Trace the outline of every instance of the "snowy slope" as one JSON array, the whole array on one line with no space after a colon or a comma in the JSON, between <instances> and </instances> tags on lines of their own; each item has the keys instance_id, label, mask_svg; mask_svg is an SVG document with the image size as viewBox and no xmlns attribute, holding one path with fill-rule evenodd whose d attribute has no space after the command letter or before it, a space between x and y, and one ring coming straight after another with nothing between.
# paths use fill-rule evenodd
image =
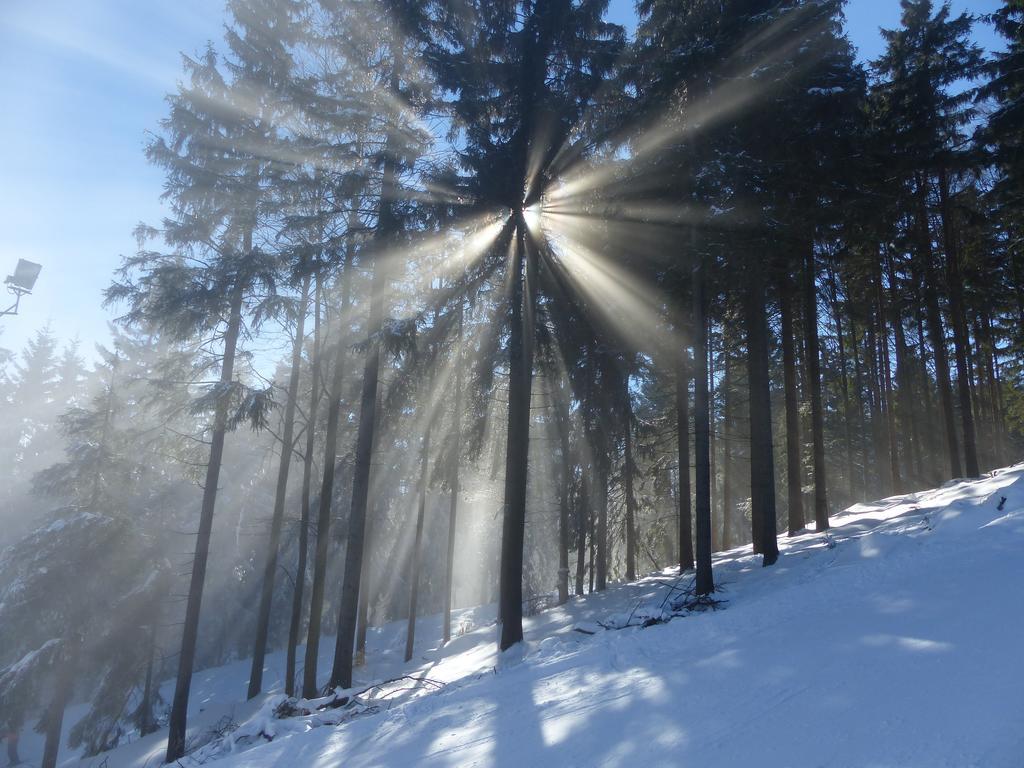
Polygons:
<instances>
[{"instance_id":1,"label":"snowy slope","mask_svg":"<svg viewBox=\"0 0 1024 768\"><path fill-rule=\"evenodd\" d=\"M763 570L747 548L721 554L714 565L723 607L643 628L600 629L659 614L676 579L670 571L553 609L527 621L525 649L499 660L489 609L463 612L468 631L442 651L428 650L440 635L436 619L421 622L418 658L406 668L401 663L401 623L370 635L371 666L359 672L356 689L402 673L432 682L402 681L366 694L359 706L281 720L270 716L280 694L244 705L247 662L198 674L191 705L200 732L224 717L241 727L198 753L206 763L227 768L401 766L928 766L1024 767L1024 464L975 481L951 484L938 490L859 505L837 516L828 538L812 534L782 540L779 565ZM158 765L165 745L160 733L85 763L130 768ZM284 660L277 653L267 658L267 685L274 685ZM325 641L324 670L333 643Z\"/></svg>"}]
</instances>

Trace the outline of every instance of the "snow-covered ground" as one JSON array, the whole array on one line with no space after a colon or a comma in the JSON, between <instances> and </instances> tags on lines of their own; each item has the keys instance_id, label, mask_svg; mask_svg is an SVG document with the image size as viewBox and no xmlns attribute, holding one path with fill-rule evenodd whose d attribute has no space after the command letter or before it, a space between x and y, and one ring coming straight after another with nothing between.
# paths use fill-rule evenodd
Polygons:
<instances>
[{"instance_id":1,"label":"snow-covered ground","mask_svg":"<svg viewBox=\"0 0 1024 768\"><path fill-rule=\"evenodd\" d=\"M369 666L357 671L357 690L398 675L412 676L366 693L356 705L277 720L271 713L280 700L281 654L268 655L266 679L272 693L246 704L247 661L198 673L189 711L197 737L219 722L239 727L196 753L203 761L227 768L402 766L892 766L1008 768L1024 766L1024 464L976 480L854 507L838 515L827 538L813 533L779 541L783 552L776 567L763 569L747 547L718 555L714 564L722 607L648 626L610 629L664 614L681 584L671 570L579 600L527 620L525 647L499 658L491 608L461 612L467 632L439 651L437 617L421 621L416 659L402 665L404 623L371 633ZM141 768L160 764L166 736L158 733L84 763L111 768ZM334 643L325 640L321 669L327 672ZM22 752L32 757L27 733Z\"/></svg>"}]
</instances>

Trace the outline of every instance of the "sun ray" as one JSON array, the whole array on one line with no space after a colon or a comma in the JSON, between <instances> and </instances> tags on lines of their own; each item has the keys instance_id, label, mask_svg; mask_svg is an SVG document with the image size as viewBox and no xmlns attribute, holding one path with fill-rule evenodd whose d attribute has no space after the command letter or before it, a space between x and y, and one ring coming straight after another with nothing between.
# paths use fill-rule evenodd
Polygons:
<instances>
[{"instance_id":1,"label":"sun ray","mask_svg":"<svg viewBox=\"0 0 1024 768\"><path fill-rule=\"evenodd\" d=\"M595 249L568 235L553 233L551 237L553 267L561 270L568 280L569 285L583 301L583 306L590 312L601 318L604 324L624 339L633 349L644 350L653 357L660 358L670 354L676 346L676 340L665 324L668 302L660 292L639 282L637 278Z\"/></svg>"}]
</instances>

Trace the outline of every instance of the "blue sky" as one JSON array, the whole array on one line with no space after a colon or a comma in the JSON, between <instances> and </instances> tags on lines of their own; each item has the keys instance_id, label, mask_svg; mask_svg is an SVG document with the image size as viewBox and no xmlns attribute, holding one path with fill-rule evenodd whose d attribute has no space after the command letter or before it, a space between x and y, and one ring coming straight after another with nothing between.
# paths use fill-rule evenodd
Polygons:
<instances>
[{"instance_id":1,"label":"blue sky","mask_svg":"<svg viewBox=\"0 0 1024 768\"><path fill-rule=\"evenodd\" d=\"M93 344L108 337L106 326L113 314L101 307L101 296L122 256L134 249L131 231L138 222L158 223L161 216L161 172L147 164L142 152L147 132L155 130L165 111L164 97L179 76L181 51L193 53L222 36L223 10L221 0L0 0L0 275L9 274L20 257L44 264L34 295L23 300L19 316L0 318L0 347L17 350L47 322L60 339L80 338L84 355L91 356ZM847 7L848 30L863 59L877 56L883 46L877 28L898 25L898 0L850 0ZM997 9L1000 0L954 0L953 9L982 14ZM611 0L611 20L632 26L632 0ZM975 32L980 43L990 48L999 43L986 26Z\"/></svg>"}]
</instances>

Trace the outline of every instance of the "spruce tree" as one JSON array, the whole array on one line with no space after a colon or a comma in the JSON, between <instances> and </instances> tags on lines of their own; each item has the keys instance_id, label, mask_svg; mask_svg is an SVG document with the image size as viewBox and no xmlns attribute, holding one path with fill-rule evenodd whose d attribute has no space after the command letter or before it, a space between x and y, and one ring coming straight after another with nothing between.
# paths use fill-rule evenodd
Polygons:
<instances>
[{"instance_id":1,"label":"spruce tree","mask_svg":"<svg viewBox=\"0 0 1024 768\"><path fill-rule=\"evenodd\" d=\"M139 227L139 254L125 259L119 278L106 292L108 302L128 304L121 322L153 326L171 338L219 343L220 351L207 359L208 368L219 371L218 380L196 403L197 411L212 410L202 504L183 630L175 694L171 711L167 756L169 762L184 756L188 698L195 661L200 611L226 434L235 425L249 419L256 427L263 424L270 402L268 393L252 390L236 378L236 358L245 335L247 311L262 300L275 281L275 260L255 243L267 199L266 184L275 166L260 149L268 147L274 128L267 115L253 114L244 88L236 93L222 73L218 56L210 47L200 59L184 58L187 79L169 99L170 114L162 123L165 135L154 139L146 149L150 161L166 170L165 196L173 210L160 230ZM145 249L145 242L159 236L173 249L166 253Z\"/></svg>"},{"instance_id":2,"label":"spruce tree","mask_svg":"<svg viewBox=\"0 0 1024 768\"><path fill-rule=\"evenodd\" d=\"M501 626L500 649L507 649L522 639L522 589L530 408L536 303L543 241L529 228L526 212L541 204L546 188L559 171L555 164L571 131L580 121L617 53L621 31L601 20L607 4L604 0L575 4L562 0L545 0L501 5L464 0L451 10L454 18L476 18L480 33L466 38L453 26L441 30L443 34L430 53L437 66L441 85L452 93L452 110L465 129L466 148L462 155L468 177L467 188L478 209L511 211L504 236L496 244L493 257L502 261L511 248L508 307L509 402L502 540L499 611Z\"/></svg>"},{"instance_id":3,"label":"spruce tree","mask_svg":"<svg viewBox=\"0 0 1024 768\"><path fill-rule=\"evenodd\" d=\"M886 52L871 64L878 79L875 95L892 134L893 151L901 160L902 175L914 202L919 260L923 267L928 325L945 428L946 448L951 476L957 477L963 468L972 476L979 474L967 359L968 344L960 282L960 256L957 250L950 206L951 182L970 160L965 156L963 130L973 120L972 91L957 89L959 81L975 76L982 62L981 50L969 40L972 18L966 13L953 17L948 2L935 10L931 0L901 0L901 28L882 31L887 44ZM956 428L944 323L940 302L943 293L948 297L953 337L965 463L960 462L960 441ZM932 244L930 197L937 192L946 267L943 271Z\"/></svg>"}]
</instances>

